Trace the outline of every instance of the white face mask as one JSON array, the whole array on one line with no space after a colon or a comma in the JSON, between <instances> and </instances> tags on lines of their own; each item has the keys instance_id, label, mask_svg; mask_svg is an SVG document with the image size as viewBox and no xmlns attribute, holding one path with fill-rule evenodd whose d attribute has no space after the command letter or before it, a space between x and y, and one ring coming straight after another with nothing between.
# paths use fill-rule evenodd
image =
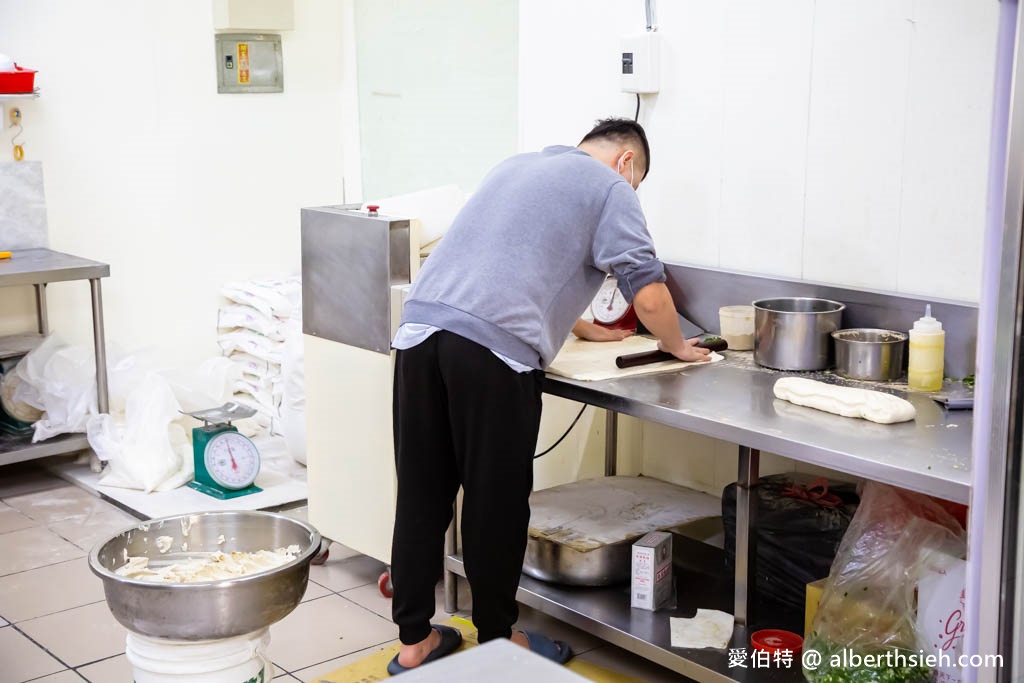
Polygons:
<instances>
[{"instance_id":1,"label":"white face mask","mask_svg":"<svg viewBox=\"0 0 1024 683\"><path fill-rule=\"evenodd\" d=\"M631 157L630 162L631 173L630 178L630 184L636 191L636 186L633 184L634 180L634 175L633 160ZM621 175L621 159L619 164L620 168L618 171Z\"/></svg>"}]
</instances>

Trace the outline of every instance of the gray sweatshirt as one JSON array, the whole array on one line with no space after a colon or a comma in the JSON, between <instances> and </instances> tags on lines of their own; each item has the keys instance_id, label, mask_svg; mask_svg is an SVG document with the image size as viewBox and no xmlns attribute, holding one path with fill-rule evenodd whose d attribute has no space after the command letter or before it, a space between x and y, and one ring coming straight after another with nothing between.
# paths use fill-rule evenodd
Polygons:
<instances>
[{"instance_id":1,"label":"gray sweatshirt","mask_svg":"<svg viewBox=\"0 0 1024 683\"><path fill-rule=\"evenodd\" d=\"M616 275L620 291L629 302L644 285L665 280L664 267L657 258L636 193L627 181L613 170L575 147L556 146L510 158L491 171L457 216L444 238L426 261L413 286L403 309L402 323L422 323L450 331L533 368L542 369L551 363L580 315L584 312L608 273Z\"/></svg>"}]
</instances>

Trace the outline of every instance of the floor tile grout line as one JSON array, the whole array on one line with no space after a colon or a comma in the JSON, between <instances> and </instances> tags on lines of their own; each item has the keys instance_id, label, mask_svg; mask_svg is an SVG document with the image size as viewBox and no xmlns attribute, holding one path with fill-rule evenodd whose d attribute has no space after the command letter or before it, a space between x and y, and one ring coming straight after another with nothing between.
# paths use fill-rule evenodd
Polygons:
<instances>
[{"instance_id":1,"label":"floor tile grout line","mask_svg":"<svg viewBox=\"0 0 1024 683\"><path fill-rule=\"evenodd\" d=\"M1 579L21 573L54 566L66 562L80 559L88 557L88 553L75 546L76 550L82 551L82 555L39 566L27 568L4 574L0 573L0 579Z\"/></svg>"},{"instance_id":2,"label":"floor tile grout line","mask_svg":"<svg viewBox=\"0 0 1024 683\"><path fill-rule=\"evenodd\" d=\"M68 664L47 648L33 638L26 632L19 628L17 624L12 623L11 627L40 649L45 652L67 669L72 669L73 667ZM61 672L53 672L57 674Z\"/></svg>"},{"instance_id":3,"label":"floor tile grout line","mask_svg":"<svg viewBox=\"0 0 1024 683\"><path fill-rule=\"evenodd\" d=\"M95 665L104 662L115 659L122 656L126 656L126 652L122 652L117 654L111 655L92 661L81 664L74 668L75 672L81 676L82 674L78 672L78 668L79 669Z\"/></svg>"},{"instance_id":4,"label":"floor tile grout line","mask_svg":"<svg viewBox=\"0 0 1024 683\"><path fill-rule=\"evenodd\" d=\"M67 668L67 669L49 674L45 674L45 675L23 681L22 683L34 683L35 681L39 681L49 677L61 674L65 672L69 671L73 673L83 680L88 680L83 677L78 672L71 668Z\"/></svg>"},{"instance_id":5,"label":"floor tile grout line","mask_svg":"<svg viewBox=\"0 0 1024 683\"><path fill-rule=\"evenodd\" d=\"M331 661L376 648L378 648L397 639L398 638L391 638L375 644L347 653L339 655L317 662L305 665L293 671L289 671L283 668L281 669L290 675L294 675L296 672L326 663Z\"/></svg>"},{"instance_id":6,"label":"floor tile grout line","mask_svg":"<svg viewBox=\"0 0 1024 683\"><path fill-rule=\"evenodd\" d=\"M79 609L101 603L105 603L105 599L101 599L79 605L74 606L47 613L16 621L12 621L0 613L0 618L3 618L11 624L22 624L39 619L55 616L70 611Z\"/></svg>"}]
</instances>

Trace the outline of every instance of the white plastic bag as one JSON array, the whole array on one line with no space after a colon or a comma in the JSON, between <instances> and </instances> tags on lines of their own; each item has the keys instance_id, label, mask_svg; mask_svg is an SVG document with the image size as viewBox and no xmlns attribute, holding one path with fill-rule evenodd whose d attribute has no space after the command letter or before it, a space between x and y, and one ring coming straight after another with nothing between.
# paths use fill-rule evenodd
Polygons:
<instances>
[{"instance_id":1,"label":"white plastic bag","mask_svg":"<svg viewBox=\"0 0 1024 683\"><path fill-rule=\"evenodd\" d=\"M201 363L198 369L190 371L177 371L164 373L173 392L183 412L191 412L220 406L231 399L233 384L241 379L242 375L241 367L226 357L212 357Z\"/></svg>"},{"instance_id":2,"label":"white plastic bag","mask_svg":"<svg viewBox=\"0 0 1024 683\"><path fill-rule=\"evenodd\" d=\"M46 412L35 424L34 443L64 433L85 432L89 417L98 412L95 382L95 364L93 350L83 346L67 346L52 337L26 357L26 362L35 353L47 347L35 362L27 362L25 372L18 371L23 381L31 384L35 392L24 397L23 401Z\"/></svg>"},{"instance_id":3,"label":"white plastic bag","mask_svg":"<svg viewBox=\"0 0 1024 683\"><path fill-rule=\"evenodd\" d=\"M142 489L147 492L170 489L182 485L192 477L193 469L190 443L183 427L175 422L180 418L180 407L168 382L156 373L147 373L138 385L132 389L127 398L123 422L119 423L112 415L99 415L90 421L88 435L90 445L101 459L108 461L109 469L100 484Z\"/></svg>"}]
</instances>

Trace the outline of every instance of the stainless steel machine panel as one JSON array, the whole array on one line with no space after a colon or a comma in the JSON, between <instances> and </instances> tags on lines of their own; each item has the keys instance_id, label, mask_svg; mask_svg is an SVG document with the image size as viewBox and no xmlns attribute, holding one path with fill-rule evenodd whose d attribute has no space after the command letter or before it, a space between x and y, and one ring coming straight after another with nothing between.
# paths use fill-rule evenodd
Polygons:
<instances>
[{"instance_id":1,"label":"stainless steel machine panel","mask_svg":"<svg viewBox=\"0 0 1024 683\"><path fill-rule=\"evenodd\" d=\"M390 353L392 325L392 286L410 283L410 221L381 215L371 216L362 211L329 206L301 209L301 224L303 331L307 334L381 353Z\"/></svg>"}]
</instances>

